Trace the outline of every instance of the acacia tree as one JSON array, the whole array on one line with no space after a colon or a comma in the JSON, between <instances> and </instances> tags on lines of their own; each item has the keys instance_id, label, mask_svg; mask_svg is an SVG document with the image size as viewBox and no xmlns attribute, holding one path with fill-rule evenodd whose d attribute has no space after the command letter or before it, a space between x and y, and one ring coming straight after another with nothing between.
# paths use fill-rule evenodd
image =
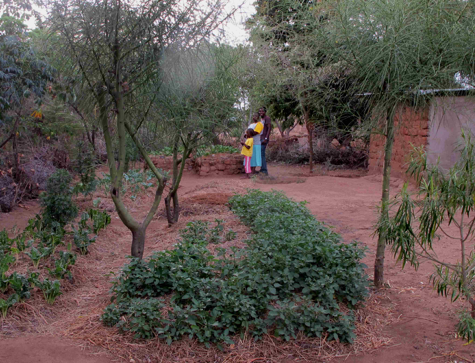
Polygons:
<instances>
[{"instance_id":1,"label":"acacia tree","mask_svg":"<svg viewBox=\"0 0 475 363\"><path fill-rule=\"evenodd\" d=\"M222 19L222 11L220 2L207 3L197 0L191 0L183 2L174 0L161 1L153 0L144 1L137 5L132 1L111 0L101 1L60 0L52 2L50 16L51 30L61 38L62 52L71 58L72 73L80 74L85 86L95 101L106 147L111 178L110 193L121 221L132 233L131 255L139 258L143 256L146 230L158 208L167 180L153 164L139 139L139 130L147 118L154 102L155 88L150 86L152 80L156 79L159 69L159 62L165 50L172 46L176 49L183 50L194 46L208 36ZM120 187L126 167L126 148L127 132L158 181L154 200L149 211L142 221L137 221L130 213L123 201L120 192ZM147 90L151 91L148 95L148 103L142 102L141 110L133 109L135 98L147 99Z\"/></svg>"},{"instance_id":2,"label":"acacia tree","mask_svg":"<svg viewBox=\"0 0 475 363\"><path fill-rule=\"evenodd\" d=\"M235 76L233 70L242 56L242 49L228 46L203 43L197 48L178 53L170 51L161 62L161 73L158 78L161 84L156 100L156 110L159 117L167 121L163 126L164 131L172 140L171 144L173 152L172 178L165 201L166 213L169 225L175 224L179 217L179 207L178 190L185 166L186 161L197 147L203 144L212 142L219 132L225 131L232 120L235 113L234 105L239 99L238 81Z\"/></svg>"},{"instance_id":3,"label":"acacia tree","mask_svg":"<svg viewBox=\"0 0 475 363\"><path fill-rule=\"evenodd\" d=\"M266 93L273 93L272 90L279 89L283 94L291 97L294 104L298 104L298 108L294 108L294 113L300 114L304 121L308 134L310 153L309 167L311 173L313 168L313 142L312 138L316 116L313 110L314 92L317 70L321 63L321 56L309 38L318 22L309 11L311 3L291 0L284 1L257 2L257 13L249 24L251 31L251 39L257 51L257 62L262 70L272 79L267 83L275 85Z\"/></svg>"},{"instance_id":4,"label":"acacia tree","mask_svg":"<svg viewBox=\"0 0 475 363\"><path fill-rule=\"evenodd\" d=\"M257 90L267 96L274 106L272 108L276 115L283 115L286 120L291 113L295 116L301 116L306 127L308 135L310 173L313 169L313 139L314 129L317 124L334 129L339 129L344 123L355 122L358 117L364 117L366 109L361 98L356 97L351 87L355 80L343 69L328 62L328 51L321 43L323 39L320 35L320 31L330 17L324 4L316 4L310 1L287 0L284 1L258 2L258 12L250 24L252 31L251 36L258 53L256 62L261 70L260 74L266 74L268 89Z\"/></svg>"},{"instance_id":5,"label":"acacia tree","mask_svg":"<svg viewBox=\"0 0 475 363\"><path fill-rule=\"evenodd\" d=\"M320 43L328 56L327 60L329 64L338 65L353 75L356 80L354 89L355 93L370 95L373 106L373 118L380 121L383 135L386 137L380 217L382 225L388 217L388 207L390 188L390 169L394 132L394 120L398 107L407 103L417 106L423 106L428 99L428 95L422 90L452 87L455 81L454 74L460 73L473 79L474 71L474 47L473 32L474 18L473 3L456 0L391 0L383 2L376 0L345 0L325 9L329 15L328 20L319 33ZM384 257L385 247L388 241L385 230L379 229L378 241L374 272L374 282L377 287L382 287L384 280Z\"/></svg>"}]
</instances>

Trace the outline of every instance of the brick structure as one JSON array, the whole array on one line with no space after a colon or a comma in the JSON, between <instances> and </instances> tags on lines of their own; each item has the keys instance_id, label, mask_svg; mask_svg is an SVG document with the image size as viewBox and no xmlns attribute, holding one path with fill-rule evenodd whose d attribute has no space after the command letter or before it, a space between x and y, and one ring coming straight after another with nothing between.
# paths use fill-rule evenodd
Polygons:
<instances>
[{"instance_id":1,"label":"brick structure","mask_svg":"<svg viewBox=\"0 0 475 363\"><path fill-rule=\"evenodd\" d=\"M227 175L238 174L243 173L244 168L243 163L243 156L239 154L214 154L214 155L203 157L197 158L194 162L195 166L195 170L200 176L211 175Z\"/></svg>"},{"instance_id":2,"label":"brick structure","mask_svg":"<svg viewBox=\"0 0 475 363\"><path fill-rule=\"evenodd\" d=\"M429 107L417 111L410 107L406 106L399 109L395 116L395 135L391 163L391 176L402 178L406 178L405 173L407 169L406 164L408 161L408 157L413 147L428 146L429 126ZM373 134L370 139L369 160L369 172L373 174L382 174L384 163L384 151L386 138L382 135Z\"/></svg>"}]
</instances>

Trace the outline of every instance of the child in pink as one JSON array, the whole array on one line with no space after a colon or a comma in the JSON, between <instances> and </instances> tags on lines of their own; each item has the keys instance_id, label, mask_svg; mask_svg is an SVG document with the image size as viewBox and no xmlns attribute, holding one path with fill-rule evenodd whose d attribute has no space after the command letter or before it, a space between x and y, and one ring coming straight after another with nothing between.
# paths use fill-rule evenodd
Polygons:
<instances>
[{"instance_id":1,"label":"child in pink","mask_svg":"<svg viewBox=\"0 0 475 363\"><path fill-rule=\"evenodd\" d=\"M255 133L253 129L247 129L245 134L246 138L246 142L241 142L241 145L243 145L242 149L241 154L244 155L244 164L246 176L249 178L252 171L251 168L251 161L253 150L253 137Z\"/></svg>"}]
</instances>

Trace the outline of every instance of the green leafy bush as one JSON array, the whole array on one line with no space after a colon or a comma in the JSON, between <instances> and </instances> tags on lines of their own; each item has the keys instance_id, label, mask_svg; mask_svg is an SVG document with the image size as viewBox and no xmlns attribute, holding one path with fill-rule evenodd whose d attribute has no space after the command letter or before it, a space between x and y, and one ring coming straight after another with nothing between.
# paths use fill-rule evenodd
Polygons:
<instances>
[{"instance_id":1,"label":"green leafy bush","mask_svg":"<svg viewBox=\"0 0 475 363\"><path fill-rule=\"evenodd\" d=\"M20 235L15 239L16 247L16 248L18 252L22 252L24 251L28 248L30 248L33 243L33 240L30 240L26 241L26 236L24 233Z\"/></svg>"},{"instance_id":2,"label":"green leafy bush","mask_svg":"<svg viewBox=\"0 0 475 363\"><path fill-rule=\"evenodd\" d=\"M10 308L15 304L18 302L18 296L15 294L11 295L5 300L6 299L0 299L0 311L2 315L2 316L4 319L7 315L9 308Z\"/></svg>"},{"instance_id":3,"label":"green leafy bush","mask_svg":"<svg viewBox=\"0 0 475 363\"><path fill-rule=\"evenodd\" d=\"M300 301L298 297L294 300L277 301L276 306L270 306L268 316L265 322L267 326L275 326L275 335L283 337L287 341L297 337L297 332L302 331L306 336L313 337L320 337L325 332L327 332L330 340L337 339L343 335L347 337L347 340L352 340L355 336L352 330L352 315L345 315L341 312L335 309L328 309L318 305L309 300Z\"/></svg>"},{"instance_id":4,"label":"green leafy bush","mask_svg":"<svg viewBox=\"0 0 475 363\"><path fill-rule=\"evenodd\" d=\"M31 251L26 251L25 253L32 261L35 268L38 268L40 262L43 257L43 255L36 247L32 246L30 250Z\"/></svg>"},{"instance_id":5,"label":"green leafy bush","mask_svg":"<svg viewBox=\"0 0 475 363\"><path fill-rule=\"evenodd\" d=\"M240 151L232 146L220 145L202 145L197 148L195 152L196 156L200 157L201 156L208 156L214 154L218 154L223 153L230 154L237 153ZM173 156L173 147L165 147L158 151L153 151L150 153L154 155L167 156ZM178 150L178 154L182 154L184 150L182 146Z\"/></svg>"},{"instance_id":6,"label":"green leafy bush","mask_svg":"<svg viewBox=\"0 0 475 363\"><path fill-rule=\"evenodd\" d=\"M30 282L26 276L14 272L8 279L8 283L10 287L14 290L16 295L18 296L18 300L30 299L31 295L30 290L31 290L31 286Z\"/></svg>"},{"instance_id":7,"label":"green leafy bush","mask_svg":"<svg viewBox=\"0 0 475 363\"><path fill-rule=\"evenodd\" d=\"M87 144L81 141L77 145L76 150L78 151L75 159L73 162L73 167L74 171L79 175L80 179L79 183L75 185L74 189L74 193L83 193L85 196L95 191L97 186L97 183L95 171L95 156L93 152Z\"/></svg>"},{"instance_id":8,"label":"green leafy bush","mask_svg":"<svg viewBox=\"0 0 475 363\"><path fill-rule=\"evenodd\" d=\"M72 277L70 270L70 266L74 265L76 261L76 254L70 252L60 251L60 258L55 260L54 261L54 268L48 269L51 276L63 279L63 278L68 277L70 280Z\"/></svg>"},{"instance_id":9,"label":"green leafy bush","mask_svg":"<svg viewBox=\"0 0 475 363\"><path fill-rule=\"evenodd\" d=\"M106 212L101 211L93 209L89 209L87 213L88 213L89 218L93 221L93 233L97 234L100 230L105 229L105 227L111 223L111 219L110 215Z\"/></svg>"},{"instance_id":10,"label":"green leafy bush","mask_svg":"<svg viewBox=\"0 0 475 363\"><path fill-rule=\"evenodd\" d=\"M139 298L146 307L145 301L154 301L158 297L172 293L172 297L166 314L153 316L142 312L134 330L148 333L137 335L143 338L155 335L170 342L185 336L195 337L201 342L232 342L231 336L248 330L257 338L269 331L286 339L292 339L300 330L309 336L321 336L327 333L327 339L351 342L353 338L353 317L351 313L345 314L340 310L341 303L352 309L366 297L367 280L361 260L364 251L355 243L347 245L342 243L339 236L314 219L303 203L297 203L276 192L268 193L253 191L246 195L233 197L231 201L232 209L256 232L245 249L233 249L229 254L222 248L217 259L207 248L208 243L217 241L224 229L222 220L212 228L205 222L191 222L181 233L182 241L176 245L174 250L158 252L145 262L134 258L125 266L113 285L114 303L104 312L103 321L110 326L125 324L131 320L130 301L137 305ZM152 335L149 327L156 327Z\"/></svg>"},{"instance_id":11,"label":"green leafy bush","mask_svg":"<svg viewBox=\"0 0 475 363\"><path fill-rule=\"evenodd\" d=\"M91 209L86 212L82 213L81 218L78 224L77 228L73 227L72 230L74 244L83 255L87 254L89 246L94 243L97 236L89 237L91 233L91 229L94 234L97 234L100 230L104 229L107 225L111 223L111 219L110 215L106 212Z\"/></svg>"},{"instance_id":12,"label":"green leafy bush","mask_svg":"<svg viewBox=\"0 0 475 363\"><path fill-rule=\"evenodd\" d=\"M0 253L2 253L6 254L11 252L11 249L15 240L16 239L10 239L8 235L8 233L5 229L2 231L0 231Z\"/></svg>"},{"instance_id":13,"label":"green leafy bush","mask_svg":"<svg viewBox=\"0 0 475 363\"><path fill-rule=\"evenodd\" d=\"M78 249L79 251L82 255L86 255L89 251L89 246L93 243L95 242L96 236L90 237L89 236L90 232L89 228L82 228L80 225L78 229L73 228L73 240L75 245Z\"/></svg>"},{"instance_id":14,"label":"green leafy bush","mask_svg":"<svg viewBox=\"0 0 475 363\"><path fill-rule=\"evenodd\" d=\"M155 335L155 329L161 327L161 309L165 306L160 300L154 299L144 300L146 299L134 298L136 299L124 300L117 304L112 304L107 307L102 317L104 324L108 326L116 326L123 331L129 331L135 334L135 337L144 339L151 338ZM128 319L124 320L120 320L123 315L127 315Z\"/></svg>"},{"instance_id":15,"label":"green leafy bush","mask_svg":"<svg viewBox=\"0 0 475 363\"><path fill-rule=\"evenodd\" d=\"M0 291L4 291L7 289L8 285L8 278L6 277L6 273L9 269L12 264L16 261L15 257L10 254L5 254L1 252L0 253Z\"/></svg>"},{"instance_id":16,"label":"green leafy bush","mask_svg":"<svg viewBox=\"0 0 475 363\"><path fill-rule=\"evenodd\" d=\"M59 169L48 179L46 192L41 195L42 214L43 224L49 226L54 222L58 222L62 227L70 221L74 219L77 215L77 208L72 200L72 190L70 186L72 179L71 175L64 169Z\"/></svg>"},{"instance_id":17,"label":"green leafy bush","mask_svg":"<svg viewBox=\"0 0 475 363\"><path fill-rule=\"evenodd\" d=\"M57 280L52 281L47 278L46 278L42 281L37 280L35 284L42 290L46 301L51 305L55 302L56 298L62 294L61 289L61 285L59 281Z\"/></svg>"},{"instance_id":18,"label":"green leafy bush","mask_svg":"<svg viewBox=\"0 0 475 363\"><path fill-rule=\"evenodd\" d=\"M151 151L152 156L153 155L168 156L172 156L173 154L173 148L171 147L165 147L160 150L156 151L155 150ZM180 147L178 151L180 152L178 153L183 153L183 147Z\"/></svg>"}]
</instances>

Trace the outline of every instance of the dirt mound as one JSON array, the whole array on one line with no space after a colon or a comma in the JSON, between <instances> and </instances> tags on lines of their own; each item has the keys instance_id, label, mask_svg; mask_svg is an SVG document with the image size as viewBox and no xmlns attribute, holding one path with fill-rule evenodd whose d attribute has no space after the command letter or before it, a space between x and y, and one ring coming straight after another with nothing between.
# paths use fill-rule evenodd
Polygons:
<instances>
[{"instance_id":1,"label":"dirt mound","mask_svg":"<svg viewBox=\"0 0 475 363\"><path fill-rule=\"evenodd\" d=\"M200 194L190 197L186 200L186 202L198 204L215 205L225 205L227 204L230 197L232 197L232 194L226 193L207 193L205 194Z\"/></svg>"}]
</instances>

